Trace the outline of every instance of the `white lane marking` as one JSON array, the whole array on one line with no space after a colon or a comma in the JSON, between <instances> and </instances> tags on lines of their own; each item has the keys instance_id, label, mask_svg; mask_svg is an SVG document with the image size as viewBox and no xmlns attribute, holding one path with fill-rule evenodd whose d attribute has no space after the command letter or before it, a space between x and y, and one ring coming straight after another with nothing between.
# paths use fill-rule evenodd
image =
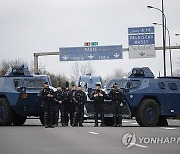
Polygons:
<instances>
[{"instance_id":1,"label":"white lane marking","mask_svg":"<svg viewBox=\"0 0 180 154\"><path fill-rule=\"evenodd\" d=\"M176 130L177 128L164 127L160 127L163 129L170 130Z\"/></svg>"},{"instance_id":2,"label":"white lane marking","mask_svg":"<svg viewBox=\"0 0 180 154\"><path fill-rule=\"evenodd\" d=\"M130 123L133 125L138 125L138 123Z\"/></svg>"},{"instance_id":3,"label":"white lane marking","mask_svg":"<svg viewBox=\"0 0 180 154\"><path fill-rule=\"evenodd\" d=\"M92 132L88 132L91 134L98 135L100 133Z\"/></svg>"},{"instance_id":4,"label":"white lane marking","mask_svg":"<svg viewBox=\"0 0 180 154\"><path fill-rule=\"evenodd\" d=\"M148 146L137 144L134 145L140 147L144 148L148 148Z\"/></svg>"},{"instance_id":5,"label":"white lane marking","mask_svg":"<svg viewBox=\"0 0 180 154\"><path fill-rule=\"evenodd\" d=\"M129 122L131 121L122 120L124 121L121 121L125 123Z\"/></svg>"}]
</instances>

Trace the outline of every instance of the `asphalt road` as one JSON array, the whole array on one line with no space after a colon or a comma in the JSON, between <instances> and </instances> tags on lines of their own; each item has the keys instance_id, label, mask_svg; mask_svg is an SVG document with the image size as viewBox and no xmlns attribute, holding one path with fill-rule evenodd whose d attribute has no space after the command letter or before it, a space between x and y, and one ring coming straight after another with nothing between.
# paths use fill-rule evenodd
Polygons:
<instances>
[{"instance_id":1,"label":"asphalt road","mask_svg":"<svg viewBox=\"0 0 180 154\"><path fill-rule=\"evenodd\" d=\"M169 154L171 153L176 154L180 154L180 120L169 120L169 127L139 127L135 120L123 120L123 127L119 128L107 127L101 127L95 128L92 123L85 123L83 128L77 127L62 127L50 128L46 129L42 126L40 124L39 120L35 119L29 119L24 126L18 126L0 127L0 154L119 154L117 153L126 154L153 154L151 153L160 154ZM129 140L122 140L123 135L127 133L135 134L136 143L133 137ZM154 141L150 143L150 139L155 139L159 138L158 143ZM128 149L127 145L133 146ZM177 144L178 138L179 136L179 141ZM124 145L123 143L129 143Z\"/></svg>"}]
</instances>

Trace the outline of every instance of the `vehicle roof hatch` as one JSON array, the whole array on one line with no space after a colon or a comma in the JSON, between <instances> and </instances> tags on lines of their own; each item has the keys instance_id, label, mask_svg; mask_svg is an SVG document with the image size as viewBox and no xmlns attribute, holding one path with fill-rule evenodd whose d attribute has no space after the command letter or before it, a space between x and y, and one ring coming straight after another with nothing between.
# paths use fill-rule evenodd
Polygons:
<instances>
[{"instance_id":1,"label":"vehicle roof hatch","mask_svg":"<svg viewBox=\"0 0 180 154\"><path fill-rule=\"evenodd\" d=\"M22 66L14 66L10 67L6 74L4 75L7 76L32 76L32 75L29 70L27 66L26 68L23 64Z\"/></svg>"},{"instance_id":2,"label":"vehicle roof hatch","mask_svg":"<svg viewBox=\"0 0 180 154\"><path fill-rule=\"evenodd\" d=\"M147 67L144 67L140 68L133 68L129 73L128 78L154 78L154 75L151 70Z\"/></svg>"}]
</instances>

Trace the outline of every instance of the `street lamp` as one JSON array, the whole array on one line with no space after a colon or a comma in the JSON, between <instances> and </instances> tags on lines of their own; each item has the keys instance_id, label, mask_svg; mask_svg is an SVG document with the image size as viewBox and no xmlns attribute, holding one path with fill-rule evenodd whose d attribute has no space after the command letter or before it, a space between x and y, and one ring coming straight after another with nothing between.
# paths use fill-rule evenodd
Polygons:
<instances>
[{"instance_id":1,"label":"street lamp","mask_svg":"<svg viewBox=\"0 0 180 154\"><path fill-rule=\"evenodd\" d=\"M180 36L180 33L175 33L175 36ZM178 45L178 43L175 44Z\"/></svg>"},{"instance_id":2,"label":"street lamp","mask_svg":"<svg viewBox=\"0 0 180 154\"><path fill-rule=\"evenodd\" d=\"M162 0L162 11L161 9L148 5L150 6L146 6L148 7L146 8L155 9L161 12L162 14L162 21L163 35L163 53L164 67L164 76L166 76L166 62L165 59L166 59L165 55L166 57L165 52L166 48L165 50L166 46L166 35L165 31L166 23L166 17L164 13L164 0Z\"/></svg>"},{"instance_id":3,"label":"street lamp","mask_svg":"<svg viewBox=\"0 0 180 154\"><path fill-rule=\"evenodd\" d=\"M170 64L171 74L171 78L173 76L173 72L172 59L172 55L171 48L169 48L170 54ZM167 27L163 27L167 30L168 34L169 42L169 47L171 47L171 41L170 32L168 28ZM162 24L157 23L153 23L154 25L158 25L162 26Z\"/></svg>"}]
</instances>

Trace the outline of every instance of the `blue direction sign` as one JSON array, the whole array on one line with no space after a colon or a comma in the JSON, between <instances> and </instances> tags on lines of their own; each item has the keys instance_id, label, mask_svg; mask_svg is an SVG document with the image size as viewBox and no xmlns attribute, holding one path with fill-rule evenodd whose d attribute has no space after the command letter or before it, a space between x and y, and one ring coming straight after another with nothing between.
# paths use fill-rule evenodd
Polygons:
<instances>
[{"instance_id":1,"label":"blue direction sign","mask_svg":"<svg viewBox=\"0 0 180 154\"><path fill-rule=\"evenodd\" d=\"M154 33L154 27L152 26L150 27L138 27L128 28L128 34L138 34L136 33L140 34L141 32L141 34L148 33Z\"/></svg>"},{"instance_id":2,"label":"blue direction sign","mask_svg":"<svg viewBox=\"0 0 180 154\"><path fill-rule=\"evenodd\" d=\"M155 44L155 41L154 34L137 34L135 35L131 35L127 36L129 37L129 45L144 45Z\"/></svg>"},{"instance_id":3,"label":"blue direction sign","mask_svg":"<svg viewBox=\"0 0 180 154\"><path fill-rule=\"evenodd\" d=\"M97 46L79 47L73 47L63 48L59 48L60 57L60 61L75 61L92 60L101 60L118 59L122 59L122 45L116 45L112 46Z\"/></svg>"}]
</instances>

